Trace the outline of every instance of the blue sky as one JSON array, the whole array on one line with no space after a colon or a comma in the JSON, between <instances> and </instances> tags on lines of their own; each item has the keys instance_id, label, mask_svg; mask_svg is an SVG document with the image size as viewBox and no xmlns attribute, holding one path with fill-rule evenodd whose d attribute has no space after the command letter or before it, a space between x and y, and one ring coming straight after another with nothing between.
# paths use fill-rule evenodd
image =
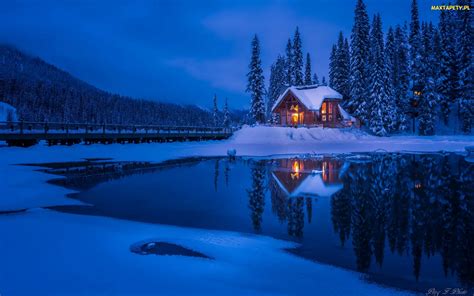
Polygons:
<instances>
[{"instance_id":1,"label":"blue sky","mask_svg":"<svg viewBox=\"0 0 474 296\"><path fill-rule=\"evenodd\" d=\"M15 0L0 2L0 42L12 44L31 54L39 56L49 62L98 87L111 92L143 98L209 107L215 92L222 103L224 97L228 97L231 107L240 108L249 106L249 97L245 92L251 37L257 32L261 40L262 56L266 79L269 75L269 67L279 53L283 53L287 40L299 25L303 40L303 50L311 54L314 70L321 76L327 76L329 51L340 30L349 36L353 20L354 0L269 1L265 0L242 1L220 0L113 1L67 0L60 1L44 0ZM389 26L409 20L410 0L365 0L369 14L381 13L385 29ZM421 19L436 21L438 13L430 10L430 5L444 2L430 0L419 0Z\"/></svg>"}]
</instances>

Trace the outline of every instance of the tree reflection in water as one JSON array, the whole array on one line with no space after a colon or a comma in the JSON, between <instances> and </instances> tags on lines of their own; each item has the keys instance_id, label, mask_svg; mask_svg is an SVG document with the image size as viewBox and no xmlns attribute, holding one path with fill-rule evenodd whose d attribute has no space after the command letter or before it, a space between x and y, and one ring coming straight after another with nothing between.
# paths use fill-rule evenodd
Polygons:
<instances>
[{"instance_id":1,"label":"tree reflection in water","mask_svg":"<svg viewBox=\"0 0 474 296\"><path fill-rule=\"evenodd\" d=\"M251 169L252 183L252 188L249 190L247 190L249 198L249 207L251 211L251 218L253 227L256 232L260 232L261 228L262 220L262 215L264 210L265 202L265 172L266 170L265 163L260 161L260 162L255 163Z\"/></svg>"},{"instance_id":2,"label":"tree reflection in water","mask_svg":"<svg viewBox=\"0 0 474 296\"><path fill-rule=\"evenodd\" d=\"M370 160L329 158L311 159L285 159L268 162L257 162L252 169L252 189L248 190L252 221L255 229L260 231L264 206L265 176L267 176L272 211L282 223L287 222L288 235L298 238L303 236L306 207L307 222L311 223L313 200L320 198L330 198L332 228L338 235L342 246L350 240L354 251L357 269L364 272L368 271L372 263L383 266L386 243L389 251L400 255L411 254L413 261L413 275L417 280L422 269L421 258L440 254L445 274L451 273L456 274L462 284L470 285L474 283L474 176L473 165L456 155L446 155L384 154L376 153L370 155Z\"/></svg>"}]
</instances>

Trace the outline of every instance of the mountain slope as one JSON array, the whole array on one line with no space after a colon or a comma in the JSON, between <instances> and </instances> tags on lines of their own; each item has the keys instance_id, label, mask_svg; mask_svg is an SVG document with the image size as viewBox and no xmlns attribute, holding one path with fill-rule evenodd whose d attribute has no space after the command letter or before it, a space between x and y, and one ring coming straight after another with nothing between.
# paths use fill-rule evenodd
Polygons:
<instances>
[{"instance_id":1,"label":"mountain slope","mask_svg":"<svg viewBox=\"0 0 474 296\"><path fill-rule=\"evenodd\" d=\"M0 45L0 100L11 105L17 109L18 117L27 121L74 122L132 124L190 125L212 125L212 115L209 111L190 105L183 106L175 104L136 99L105 92L74 77L68 73L36 57L32 57L10 46Z\"/></svg>"}]
</instances>

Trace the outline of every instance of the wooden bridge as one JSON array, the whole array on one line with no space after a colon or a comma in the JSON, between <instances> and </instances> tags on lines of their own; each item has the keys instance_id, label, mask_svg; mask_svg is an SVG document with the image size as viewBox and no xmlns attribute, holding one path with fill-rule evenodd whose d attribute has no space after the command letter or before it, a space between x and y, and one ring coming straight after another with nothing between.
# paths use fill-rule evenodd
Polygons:
<instances>
[{"instance_id":1,"label":"wooden bridge","mask_svg":"<svg viewBox=\"0 0 474 296\"><path fill-rule=\"evenodd\" d=\"M4 141L10 146L17 146L26 147L34 145L41 141L46 141L50 145L70 145L80 143L90 144L95 143L111 144L112 143L135 143L158 142L187 141L214 140L220 140L229 138L233 132L231 128L213 127L177 126L143 125L94 124L82 123L64 123L32 122L21 121L19 122L0 122L0 142Z\"/></svg>"}]
</instances>

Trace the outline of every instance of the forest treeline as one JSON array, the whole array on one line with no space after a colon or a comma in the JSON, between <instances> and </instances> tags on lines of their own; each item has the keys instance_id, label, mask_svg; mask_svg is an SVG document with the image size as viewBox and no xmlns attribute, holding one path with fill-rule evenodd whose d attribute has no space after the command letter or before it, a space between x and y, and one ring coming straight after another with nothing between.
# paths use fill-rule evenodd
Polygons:
<instances>
[{"instance_id":1,"label":"forest treeline","mask_svg":"<svg viewBox=\"0 0 474 296\"><path fill-rule=\"evenodd\" d=\"M76 78L64 71L36 57L32 57L11 46L5 45L0 45L0 100L9 104L16 108L20 120L41 122L46 121L51 122L129 124L206 126L221 125L220 121L216 122L213 112L194 105L183 105L133 98L110 93L99 89ZM229 119L234 125L241 120L243 112L239 111L229 111ZM218 115L224 118L224 113Z\"/></svg>"}]
</instances>

